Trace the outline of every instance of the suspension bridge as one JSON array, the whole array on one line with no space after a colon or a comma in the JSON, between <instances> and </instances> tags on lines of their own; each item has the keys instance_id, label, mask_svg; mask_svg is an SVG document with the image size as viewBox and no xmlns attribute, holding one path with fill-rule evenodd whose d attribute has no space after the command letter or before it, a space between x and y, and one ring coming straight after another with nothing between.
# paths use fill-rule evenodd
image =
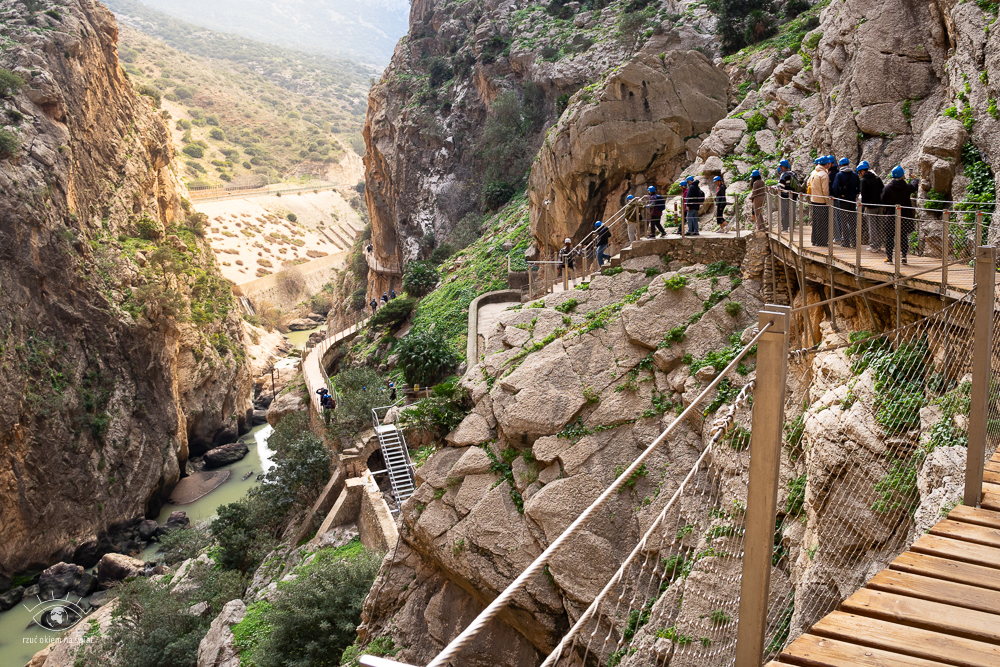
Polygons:
<instances>
[{"instance_id":1,"label":"suspension bridge","mask_svg":"<svg viewBox=\"0 0 1000 667\"><path fill-rule=\"evenodd\" d=\"M459 634L427 663L427 667L463 665L462 652L529 585L542 578L574 536L608 515L608 502L689 417L704 408L725 378L740 391L707 422L705 449L597 596L573 616L541 664L575 666L716 665L794 667L1000 665L1000 455L1000 397L992 391L996 288L996 249L961 240L945 212L938 257L912 258L902 265L898 244L890 265L872 251L804 243L811 230L803 202L782 226L780 193L769 191L757 223L772 243L772 295L778 291L774 261L782 262L801 285L827 278L828 296L817 303L766 305L757 327L741 351L581 514ZM940 298L940 307L904 325L897 306L896 327L859 339L839 333L814 342L802 331L795 340L791 318L851 296L898 292L905 287ZM839 354L854 375L846 392L828 392L806 413L787 421L788 384L818 352ZM920 516L919 470L931 458L960 457L965 472L952 508ZM563 276L533 280L528 297L596 274L592 237L578 243L576 267L563 260ZM735 369L750 354L756 354L756 374L748 380ZM412 666L381 657L363 656L360 663L373 667ZM982 216L977 216L974 240L983 239ZM815 478L797 475L806 459ZM901 211L896 208L894 224L901 231ZM850 219L861 229L860 214Z\"/></svg>"}]
</instances>

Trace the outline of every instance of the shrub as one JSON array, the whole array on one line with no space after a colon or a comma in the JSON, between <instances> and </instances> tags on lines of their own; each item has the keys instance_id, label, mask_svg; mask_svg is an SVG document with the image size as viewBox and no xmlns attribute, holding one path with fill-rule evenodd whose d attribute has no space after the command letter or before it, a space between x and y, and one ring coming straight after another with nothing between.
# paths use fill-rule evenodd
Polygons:
<instances>
[{"instance_id":1,"label":"shrub","mask_svg":"<svg viewBox=\"0 0 1000 667\"><path fill-rule=\"evenodd\" d=\"M190 99L193 95L192 91L184 87L179 87L174 88L173 95L178 99Z\"/></svg>"},{"instance_id":2,"label":"shrub","mask_svg":"<svg viewBox=\"0 0 1000 667\"><path fill-rule=\"evenodd\" d=\"M293 213L288 213L286 217L291 222L297 222L297 216Z\"/></svg>"},{"instance_id":3,"label":"shrub","mask_svg":"<svg viewBox=\"0 0 1000 667\"><path fill-rule=\"evenodd\" d=\"M394 327L399 325L405 321L409 316L416 304L416 299L412 297L401 297L390 301L378 309L376 313L369 321L369 328L390 327Z\"/></svg>"},{"instance_id":4,"label":"shrub","mask_svg":"<svg viewBox=\"0 0 1000 667\"><path fill-rule=\"evenodd\" d=\"M664 285L668 288L674 291L678 291L687 285L688 280L687 276L678 274L664 279Z\"/></svg>"},{"instance_id":5,"label":"shrub","mask_svg":"<svg viewBox=\"0 0 1000 667\"><path fill-rule=\"evenodd\" d=\"M456 252L456 248L451 244L446 242L439 245L430 255L430 261L437 266L446 260Z\"/></svg>"},{"instance_id":6,"label":"shrub","mask_svg":"<svg viewBox=\"0 0 1000 667\"><path fill-rule=\"evenodd\" d=\"M367 304L367 292L366 288L362 286L355 289L352 293L350 297L352 308L359 311L365 308Z\"/></svg>"},{"instance_id":7,"label":"shrub","mask_svg":"<svg viewBox=\"0 0 1000 667\"><path fill-rule=\"evenodd\" d=\"M192 143L187 145L183 147L182 152L189 156L193 158L199 159L204 156L204 150L201 146Z\"/></svg>"},{"instance_id":8,"label":"shrub","mask_svg":"<svg viewBox=\"0 0 1000 667\"><path fill-rule=\"evenodd\" d=\"M16 156L20 148L20 140L17 134L9 130L4 129L0 129L0 157L6 158Z\"/></svg>"},{"instance_id":9,"label":"shrub","mask_svg":"<svg viewBox=\"0 0 1000 667\"><path fill-rule=\"evenodd\" d=\"M399 355L399 363L403 370L406 382L413 385L428 386L435 384L448 375L458 363L458 357L448 344L443 335L436 332L423 331L411 333L402 339L396 349Z\"/></svg>"},{"instance_id":10,"label":"shrub","mask_svg":"<svg viewBox=\"0 0 1000 667\"><path fill-rule=\"evenodd\" d=\"M0 68L0 96L4 97L8 97L19 91L26 83L24 79L21 75L4 68Z\"/></svg>"},{"instance_id":11,"label":"shrub","mask_svg":"<svg viewBox=\"0 0 1000 667\"><path fill-rule=\"evenodd\" d=\"M136 223L137 232L139 237L144 239L153 241L159 238L162 234L162 229L160 224L147 216L142 216Z\"/></svg>"},{"instance_id":12,"label":"shrub","mask_svg":"<svg viewBox=\"0 0 1000 667\"><path fill-rule=\"evenodd\" d=\"M139 95L149 97L154 100L154 108L160 108L162 100L161 97L161 92L156 88L147 84L143 84L137 87L136 91Z\"/></svg>"},{"instance_id":13,"label":"shrub","mask_svg":"<svg viewBox=\"0 0 1000 667\"><path fill-rule=\"evenodd\" d=\"M555 310L562 313L568 313L572 311L580 303L576 298L571 298L555 306Z\"/></svg>"},{"instance_id":14,"label":"shrub","mask_svg":"<svg viewBox=\"0 0 1000 667\"><path fill-rule=\"evenodd\" d=\"M435 386L431 396L418 402L401 413L401 420L406 427L433 433L437 437L442 437L458 426L468 413L472 406L466 391L460 387L458 378L452 378Z\"/></svg>"},{"instance_id":15,"label":"shrub","mask_svg":"<svg viewBox=\"0 0 1000 667\"><path fill-rule=\"evenodd\" d=\"M469 246L479 238L481 234L483 220L482 216L475 213L467 213L455 226L448 236L449 242L457 249L462 249Z\"/></svg>"},{"instance_id":16,"label":"shrub","mask_svg":"<svg viewBox=\"0 0 1000 667\"><path fill-rule=\"evenodd\" d=\"M743 306L739 302L733 301L728 301L724 307L726 312L732 317L737 317L742 312Z\"/></svg>"},{"instance_id":17,"label":"shrub","mask_svg":"<svg viewBox=\"0 0 1000 667\"><path fill-rule=\"evenodd\" d=\"M326 550L320 552L310 564L298 570L296 579L281 586L263 615L270 630L261 640L253 652L253 663L260 667L283 667L287 665L336 666L340 664L339 656L357 639L356 627L361 623L362 606L380 566L381 555L364 552L350 557L340 557L337 550Z\"/></svg>"},{"instance_id":18,"label":"shrub","mask_svg":"<svg viewBox=\"0 0 1000 667\"><path fill-rule=\"evenodd\" d=\"M747 132L754 132L766 129L767 125L766 119L759 110L754 112L752 116L747 121Z\"/></svg>"},{"instance_id":19,"label":"shrub","mask_svg":"<svg viewBox=\"0 0 1000 667\"><path fill-rule=\"evenodd\" d=\"M212 114L205 117L205 121L208 125L216 127L220 126L220 121L217 115Z\"/></svg>"},{"instance_id":20,"label":"shrub","mask_svg":"<svg viewBox=\"0 0 1000 667\"><path fill-rule=\"evenodd\" d=\"M439 280L439 274L431 262L423 261L414 261L407 265L403 280L403 288L409 294L416 297L421 297L431 292L436 286Z\"/></svg>"},{"instance_id":21,"label":"shrub","mask_svg":"<svg viewBox=\"0 0 1000 667\"><path fill-rule=\"evenodd\" d=\"M212 543L211 534L205 529L198 526L169 531L159 538L159 546L158 553L162 555L165 563L169 565L191 558L195 558Z\"/></svg>"},{"instance_id":22,"label":"shrub","mask_svg":"<svg viewBox=\"0 0 1000 667\"><path fill-rule=\"evenodd\" d=\"M226 139L225 133L221 128L215 127L210 130L209 135L212 139L221 141Z\"/></svg>"},{"instance_id":23,"label":"shrub","mask_svg":"<svg viewBox=\"0 0 1000 667\"><path fill-rule=\"evenodd\" d=\"M337 405L330 424L327 429L329 434L338 441L345 442L372 424L372 409L389 404L389 396L384 379L369 367L355 367L343 371L330 380L338 393Z\"/></svg>"},{"instance_id":24,"label":"shrub","mask_svg":"<svg viewBox=\"0 0 1000 667\"><path fill-rule=\"evenodd\" d=\"M801 514L804 503L807 478L806 473L803 474L790 480L788 487L788 494L785 511L789 516L797 516Z\"/></svg>"}]
</instances>

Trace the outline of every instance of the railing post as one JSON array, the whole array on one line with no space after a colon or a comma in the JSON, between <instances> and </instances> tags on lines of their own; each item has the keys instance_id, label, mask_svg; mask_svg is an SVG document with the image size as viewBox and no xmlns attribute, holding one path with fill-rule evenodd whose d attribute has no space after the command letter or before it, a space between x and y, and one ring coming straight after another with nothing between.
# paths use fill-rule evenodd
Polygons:
<instances>
[{"instance_id":1,"label":"railing post","mask_svg":"<svg viewBox=\"0 0 1000 667\"><path fill-rule=\"evenodd\" d=\"M569 258L564 256L563 265L563 286L564 292L568 291L569 287Z\"/></svg>"},{"instance_id":2,"label":"railing post","mask_svg":"<svg viewBox=\"0 0 1000 667\"><path fill-rule=\"evenodd\" d=\"M979 246L977 251L975 266L975 282L976 298L975 303L972 378L964 500L964 505L977 507L981 498L985 457L985 443L987 428L988 398L992 367L992 347L996 262L996 248L992 246Z\"/></svg>"},{"instance_id":3,"label":"railing post","mask_svg":"<svg viewBox=\"0 0 1000 667\"><path fill-rule=\"evenodd\" d=\"M855 241L856 259L855 274L860 279L862 262L861 259L861 253L863 234L863 206L861 198L859 194L856 201L856 222Z\"/></svg>"},{"instance_id":4,"label":"railing post","mask_svg":"<svg viewBox=\"0 0 1000 667\"><path fill-rule=\"evenodd\" d=\"M763 661L775 524L780 457L786 385L790 307L768 304L759 314L759 327L771 326L758 340L758 358L752 417L751 450L746 516L746 528L741 586L735 667L760 667Z\"/></svg>"},{"instance_id":5,"label":"railing post","mask_svg":"<svg viewBox=\"0 0 1000 667\"><path fill-rule=\"evenodd\" d=\"M941 238L941 251L942 261L941 268L942 274L940 291L942 300L944 300L947 294L948 272L948 261L950 254L949 212L946 208L942 215Z\"/></svg>"},{"instance_id":6,"label":"railing post","mask_svg":"<svg viewBox=\"0 0 1000 667\"><path fill-rule=\"evenodd\" d=\"M528 273L529 291L528 289L529 301L533 296L533 288L532 271L532 267L531 263L528 263Z\"/></svg>"},{"instance_id":7,"label":"railing post","mask_svg":"<svg viewBox=\"0 0 1000 667\"><path fill-rule=\"evenodd\" d=\"M898 281L900 274L901 258L900 254L901 248L901 206L897 204L895 212L894 267L894 279Z\"/></svg>"},{"instance_id":8,"label":"railing post","mask_svg":"<svg viewBox=\"0 0 1000 667\"><path fill-rule=\"evenodd\" d=\"M740 235L742 222L741 221L741 201L738 195L734 196L735 216L734 222L736 229L736 238L739 239Z\"/></svg>"},{"instance_id":9,"label":"railing post","mask_svg":"<svg viewBox=\"0 0 1000 667\"><path fill-rule=\"evenodd\" d=\"M983 217L982 210L978 210L976 213L975 222L975 232L976 236L974 246L979 246L984 244L982 237L982 219Z\"/></svg>"}]
</instances>

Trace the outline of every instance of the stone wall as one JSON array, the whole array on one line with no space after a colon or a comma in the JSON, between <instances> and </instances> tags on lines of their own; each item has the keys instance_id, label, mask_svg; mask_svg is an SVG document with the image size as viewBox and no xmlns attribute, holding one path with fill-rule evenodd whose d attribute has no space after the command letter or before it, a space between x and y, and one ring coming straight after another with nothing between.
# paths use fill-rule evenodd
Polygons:
<instances>
[{"instance_id":1,"label":"stone wall","mask_svg":"<svg viewBox=\"0 0 1000 667\"><path fill-rule=\"evenodd\" d=\"M747 235L739 238L729 237L709 237L705 236L691 237L662 238L635 241L630 248L623 249L620 254L620 258L612 261L612 266L618 266L630 259L655 255L669 257L668 262L679 261L685 264L708 264L724 260L727 264L738 265L742 263L746 251Z\"/></svg>"},{"instance_id":2,"label":"stone wall","mask_svg":"<svg viewBox=\"0 0 1000 667\"><path fill-rule=\"evenodd\" d=\"M357 517L357 524L361 540L366 549L375 551L386 552L396 544L398 537L398 530L388 507L377 485L369 474L365 476L367 482L361 495L360 510Z\"/></svg>"}]
</instances>

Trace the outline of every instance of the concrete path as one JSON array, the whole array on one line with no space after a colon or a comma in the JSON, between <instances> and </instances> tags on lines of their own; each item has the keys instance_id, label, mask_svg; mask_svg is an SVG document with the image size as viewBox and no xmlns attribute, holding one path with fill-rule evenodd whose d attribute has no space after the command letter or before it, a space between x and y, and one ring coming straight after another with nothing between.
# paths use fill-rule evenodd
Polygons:
<instances>
[{"instance_id":1,"label":"concrete path","mask_svg":"<svg viewBox=\"0 0 1000 667\"><path fill-rule=\"evenodd\" d=\"M501 313L511 306L519 304L521 302L500 302L502 303L486 304L479 308L478 313L478 322L477 329L483 341L480 351L485 350L488 344L490 334Z\"/></svg>"}]
</instances>

